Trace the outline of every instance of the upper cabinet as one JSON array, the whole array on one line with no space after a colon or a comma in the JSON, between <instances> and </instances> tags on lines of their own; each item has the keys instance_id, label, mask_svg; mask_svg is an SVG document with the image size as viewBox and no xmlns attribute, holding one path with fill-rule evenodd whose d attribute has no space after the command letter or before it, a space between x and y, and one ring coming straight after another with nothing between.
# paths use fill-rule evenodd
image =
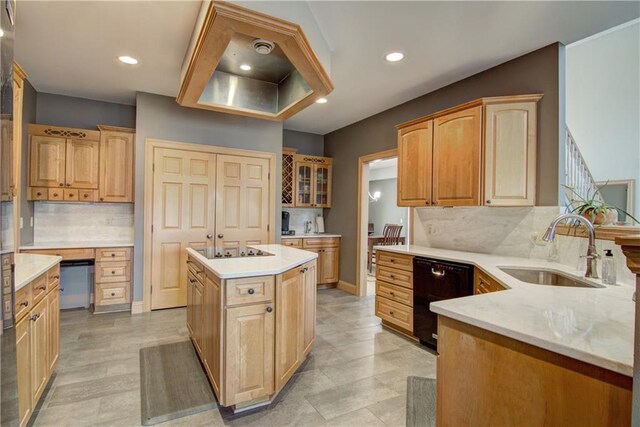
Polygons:
<instances>
[{"instance_id":1,"label":"upper cabinet","mask_svg":"<svg viewBox=\"0 0 640 427\"><path fill-rule=\"evenodd\" d=\"M299 155L289 149L284 149L283 156L282 199L283 207L300 207L331 208L332 169L332 159L326 157Z\"/></svg>"},{"instance_id":2,"label":"upper cabinet","mask_svg":"<svg viewBox=\"0 0 640 427\"><path fill-rule=\"evenodd\" d=\"M537 103L543 95L525 95L521 96L484 98L425 117L398 126L398 206L531 206L535 205L536 155L536 117Z\"/></svg>"},{"instance_id":3,"label":"upper cabinet","mask_svg":"<svg viewBox=\"0 0 640 427\"><path fill-rule=\"evenodd\" d=\"M120 128L102 127L100 131L64 128L40 125L29 125L29 190L28 195L30 200L133 202L133 159L134 137L133 130Z\"/></svg>"}]
</instances>

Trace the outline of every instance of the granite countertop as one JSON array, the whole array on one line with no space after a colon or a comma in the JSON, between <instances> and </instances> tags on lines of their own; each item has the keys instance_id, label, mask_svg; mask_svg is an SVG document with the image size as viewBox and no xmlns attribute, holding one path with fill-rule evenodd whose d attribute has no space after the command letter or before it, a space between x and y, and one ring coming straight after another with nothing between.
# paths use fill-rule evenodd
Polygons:
<instances>
[{"instance_id":1,"label":"granite countertop","mask_svg":"<svg viewBox=\"0 0 640 427\"><path fill-rule=\"evenodd\" d=\"M430 305L431 310L441 315L545 349L628 376L633 376L634 334L635 303L632 298L635 287L627 285L606 286L598 279L584 279L584 273L562 264L546 261L413 246L399 245L376 247L381 250L470 264L481 269L509 289L503 291L441 301ZM498 267L520 267L558 270L568 275L590 281L600 288L574 288L538 285L523 282L501 271Z\"/></svg>"},{"instance_id":2,"label":"granite countertop","mask_svg":"<svg viewBox=\"0 0 640 427\"><path fill-rule=\"evenodd\" d=\"M101 240L99 241L63 241L41 242L36 242L19 246L21 250L54 249L88 248L120 247L130 247L134 246L134 243L129 241L109 241Z\"/></svg>"},{"instance_id":3,"label":"granite countertop","mask_svg":"<svg viewBox=\"0 0 640 427\"><path fill-rule=\"evenodd\" d=\"M340 238L341 236L340 234L322 233L321 234L315 233L308 233L310 234L290 235L282 235L281 238L284 239L290 239L303 238L301 239L310 238Z\"/></svg>"},{"instance_id":4,"label":"granite countertop","mask_svg":"<svg viewBox=\"0 0 640 427\"><path fill-rule=\"evenodd\" d=\"M285 272L292 268L315 259L319 256L316 253L277 244L270 244L268 245L253 245L250 247L258 249L274 254L274 256L248 257L223 259L208 259L192 248L188 248L187 252L194 257L217 276L221 279L227 279L271 275L276 275Z\"/></svg>"},{"instance_id":5,"label":"granite countertop","mask_svg":"<svg viewBox=\"0 0 640 427\"><path fill-rule=\"evenodd\" d=\"M61 261L63 257L56 256L33 254L23 254L17 253L14 260L15 266L15 283L14 287L16 291L20 289Z\"/></svg>"}]
</instances>

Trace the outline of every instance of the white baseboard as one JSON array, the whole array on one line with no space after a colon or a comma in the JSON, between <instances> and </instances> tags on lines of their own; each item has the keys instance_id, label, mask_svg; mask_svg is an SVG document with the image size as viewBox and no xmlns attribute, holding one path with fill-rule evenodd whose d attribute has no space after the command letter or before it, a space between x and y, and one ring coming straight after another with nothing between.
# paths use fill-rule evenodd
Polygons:
<instances>
[{"instance_id":1,"label":"white baseboard","mask_svg":"<svg viewBox=\"0 0 640 427\"><path fill-rule=\"evenodd\" d=\"M139 314L143 313L143 301L133 301L131 305L131 314Z\"/></svg>"},{"instance_id":2,"label":"white baseboard","mask_svg":"<svg viewBox=\"0 0 640 427\"><path fill-rule=\"evenodd\" d=\"M357 289L356 285L353 284L345 281L339 280L337 287L337 288L354 295L357 295Z\"/></svg>"}]
</instances>

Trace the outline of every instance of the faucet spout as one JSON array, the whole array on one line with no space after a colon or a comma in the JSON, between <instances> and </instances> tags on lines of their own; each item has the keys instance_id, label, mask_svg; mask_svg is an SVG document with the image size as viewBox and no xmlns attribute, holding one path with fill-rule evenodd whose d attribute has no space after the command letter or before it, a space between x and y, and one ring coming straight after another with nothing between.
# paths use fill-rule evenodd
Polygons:
<instances>
[{"instance_id":1,"label":"faucet spout","mask_svg":"<svg viewBox=\"0 0 640 427\"><path fill-rule=\"evenodd\" d=\"M597 253L595 243L595 229L592 223L588 219L583 216L575 214L563 214L554 219L549 226L543 237L543 240L549 242L553 242L555 237L557 225L561 222L567 220L575 220L585 225L588 235L588 244L587 253L585 257L587 262L585 277L590 278L598 278L597 267L597 259L599 256Z\"/></svg>"}]
</instances>

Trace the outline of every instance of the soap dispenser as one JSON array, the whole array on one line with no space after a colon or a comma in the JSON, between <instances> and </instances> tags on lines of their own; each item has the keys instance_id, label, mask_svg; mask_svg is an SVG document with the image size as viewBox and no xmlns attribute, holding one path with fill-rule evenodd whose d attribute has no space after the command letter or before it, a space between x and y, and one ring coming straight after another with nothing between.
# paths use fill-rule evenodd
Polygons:
<instances>
[{"instance_id":1,"label":"soap dispenser","mask_svg":"<svg viewBox=\"0 0 640 427\"><path fill-rule=\"evenodd\" d=\"M611 285L616 285L616 273L615 262L613 257L612 250L608 249L605 251L605 255L602 266L602 280L604 284Z\"/></svg>"}]
</instances>

